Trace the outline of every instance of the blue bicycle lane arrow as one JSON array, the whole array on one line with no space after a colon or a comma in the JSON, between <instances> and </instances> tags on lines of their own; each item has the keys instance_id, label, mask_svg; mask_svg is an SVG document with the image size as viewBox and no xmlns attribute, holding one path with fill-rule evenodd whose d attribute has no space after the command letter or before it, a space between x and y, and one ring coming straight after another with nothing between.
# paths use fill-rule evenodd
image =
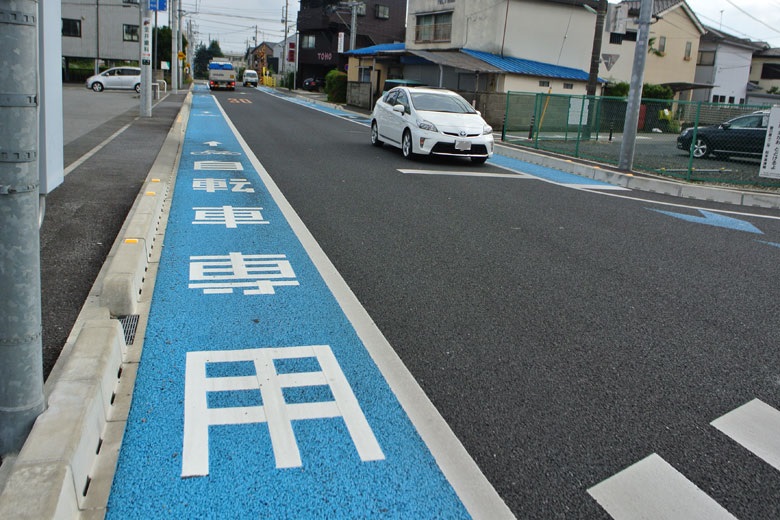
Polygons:
<instances>
[{"instance_id":1,"label":"blue bicycle lane arrow","mask_svg":"<svg viewBox=\"0 0 780 520\"><path fill-rule=\"evenodd\" d=\"M107 509L107 518L429 518L512 517L509 511L449 431L441 449L427 432L424 441L416 422L436 424L425 431L440 429L443 422L431 406L423 420L413 422L407 412L428 398L414 393L415 384L394 384L404 406L376 363L391 367L393 355L370 349L361 337L382 334L362 323L357 333L353 311L346 311L344 282L322 278L322 260L311 259L312 244L303 245L286 201L226 119L208 90L200 89L194 93L131 406ZM466 469L459 477L452 468Z\"/></svg>"},{"instance_id":2,"label":"blue bicycle lane arrow","mask_svg":"<svg viewBox=\"0 0 780 520\"><path fill-rule=\"evenodd\" d=\"M653 211L672 217L690 222L729 229L757 234L762 234L764 233L752 224L746 221L704 210L698 210L702 216L698 216L666 211L652 208L647 208Z\"/></svg>"}]
</instances>

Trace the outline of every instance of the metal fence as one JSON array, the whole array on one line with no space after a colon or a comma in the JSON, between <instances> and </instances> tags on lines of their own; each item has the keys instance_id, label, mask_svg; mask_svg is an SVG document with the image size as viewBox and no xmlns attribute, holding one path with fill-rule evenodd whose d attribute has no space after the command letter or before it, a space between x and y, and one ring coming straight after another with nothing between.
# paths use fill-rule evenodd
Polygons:
<instances>
[{"instance_id":1,"label":"metal fence","mask_svg":"<svg viewBox=\"0 0 780 520\"><path fill-rule=\"evenodd\" d=\"M767 127L768 106L642 99L634 157L634 169L692 181L761 186L780 187L780 180L758 176ZM625 98L509 92L506 99L506 108L502 139L507 142L613 165L618 165L627 103Z\"/></svg>"}]
</instances>

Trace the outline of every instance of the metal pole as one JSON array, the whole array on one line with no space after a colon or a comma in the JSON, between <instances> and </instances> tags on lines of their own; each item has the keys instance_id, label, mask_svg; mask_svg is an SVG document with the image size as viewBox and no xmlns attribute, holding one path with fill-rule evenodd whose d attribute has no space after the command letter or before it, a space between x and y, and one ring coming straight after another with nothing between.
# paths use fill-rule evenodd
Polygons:
<instances>
[{"instance_id":1,"label":"metal pole","mask_svg":"<svg viewBox=\"0 0 780 520\"><path fill-rule=\"evenodd\" d=\"M178 51L184 51L183 40L182 21L182 17L181 0L177 0L177 43ZM177 69L178 73L177 76L178 83L179 81L178 87L180 90L183 86L183 72L182 68L183 60L179 59L177 51L176 62Z\"/></svg>"},{"instance_id":2,"label":"metal pole","mask_svg":"<svg viewBox=\"0 0 780 520\"><path fill-rule=\"evenodd\" d=\"M141 85L139 113L140 117L152 117L152 94L151 89L152 77L151 79L152 69L151 65L152 57L152 24L151 13L148 0L143 0L143 4L139 10L141 32L140 43L139 63L141 70Z\"/></svg>"},{"instance_id":3,"label":"metal pole","mask_svg":"<svg viewBox=\"0 0 780 520\"><path fill-rule=\"evenodd\" d=\"M625 171L630 171L633 166L634 155L641 101L645 64L648 51L649 30L654 4L654 0L641 0L639 21L638 22L639 28L635 50L629 93L618 167Z\"/></svg>"},{"instance_id":4,"label":"metal pole","mask_svg":"<svg viewBox=\"0 0 780 520\"><path fill-rule=\"evenodd\" d=\"M99 67L100 55L100 21L99 4L99 0L96 0L96 53L94 65L94 74L96 75L100 73Z\"/></svg>"},{"instance_id":5,"label":"metal pole","mask_svg":"<svg viewBox=\"0 0 780 520\"><path fill-rule=\"evenodd\" d=\"M38 2L30 0L0 0L0 12L5 13L0 32L0 45L6 51L0 54L0 69L6 72L0 76L0 184L0 286L4 295L0 300L0 455L16 452L21 448L36 419L45 409L43 389L39 217L38 127Z\"/></svg>"},{"instance_id":6,"label":"metal pole","mask_svg":"<svg viewBox=\"0 0 780 520\"><path fill-rule=\"evenodd\" d=\"M171 94L178 94L178 66L177 66L179 46L177 12L177 7L179 0L171 0L169 20L172 35L171 54L171 62L170 66L171 70Z\"/></svg>"},{"instance_id":7,"label":"metal pole","mask_svg":"<svg viewBox=\"0 0 780 520\"><path fill-rule=\"evenodd\" d=\"M351 2L351 16L350 43L350 50L355 50L357 31L357 14L358 2Z\"/></svg>"}]
</instances>

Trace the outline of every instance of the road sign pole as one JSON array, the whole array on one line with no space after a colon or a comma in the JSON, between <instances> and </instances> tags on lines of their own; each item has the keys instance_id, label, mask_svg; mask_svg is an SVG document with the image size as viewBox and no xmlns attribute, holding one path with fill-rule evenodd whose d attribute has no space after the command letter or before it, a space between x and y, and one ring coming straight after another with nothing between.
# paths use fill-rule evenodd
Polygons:
<instances>
[{"instance_id":1,"label":"road sign pole","mask_svg":"<svg viewBox=\"0 0 780 520\"><path fill-rule=\"evenodd\" d=\"M0 40L5 52L0 53L0 69L6 72L0 76L0 141L2 148L0 155L0 286L4 295L0 299L0 457L17 451L22 447L36 419L45 409L43 386L39 216L38 133L38 33L39 7L37 0L0 1L0 10L8 15L4 17Z\"/></svg>"},{"instance_id":2,"label":"road sign pole","mask_svg":"<svg viewBox=\"0 0 780 520\"><path fill-rule=\"evenodd\" d=\"M140 117L152 117L152 94L151 90L152 78L152 69L151 65L152 59L152 21L149 0L143 0L142 8L140 10L141 36L140 55L141 79L140 108Z\"/></svg>"}]
</instances>

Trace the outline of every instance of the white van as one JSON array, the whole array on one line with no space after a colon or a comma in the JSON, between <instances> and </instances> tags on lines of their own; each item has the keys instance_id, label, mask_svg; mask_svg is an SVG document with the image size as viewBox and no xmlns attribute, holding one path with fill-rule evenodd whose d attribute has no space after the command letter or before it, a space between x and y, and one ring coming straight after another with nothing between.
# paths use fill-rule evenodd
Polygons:
<instances>
[{"instance_id":1,"label":"white van","mask_svg":"<svg viewBox=\"0 0 780 520\"><path fill-rule=\"evenodd\" d=\"M244 86L248 86L257 87L258 85L258 75L256 71L250 69L244 70L242 82Z\"/></svg>"}]
</instances>

